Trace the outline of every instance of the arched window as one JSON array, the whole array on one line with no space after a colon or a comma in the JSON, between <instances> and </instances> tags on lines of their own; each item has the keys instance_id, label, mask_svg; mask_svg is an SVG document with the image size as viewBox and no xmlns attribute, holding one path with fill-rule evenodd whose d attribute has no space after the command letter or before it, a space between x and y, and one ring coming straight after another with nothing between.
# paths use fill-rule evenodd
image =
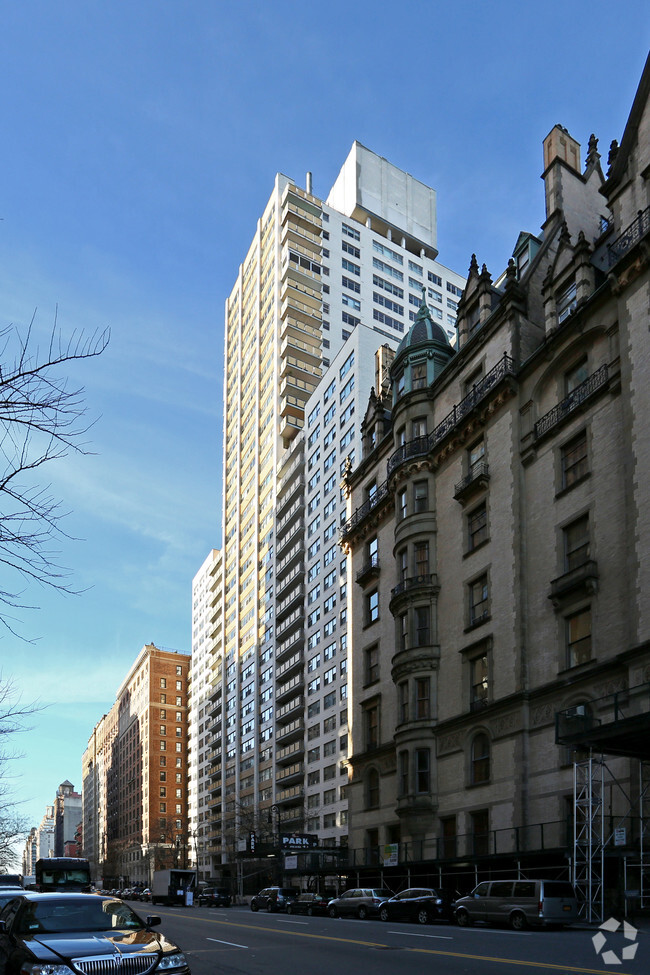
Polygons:
<instances>
[{"instance_id":1,"label":"arched window","mask_svg":"<svg viewBox=\"0 0 650 975\"><path fill-rule=\"evenodd\" d=\"M490 743L488 737L485 733L479 733L472 739L471 749L470 768L471 784L481 784L489 781L490 775Z\"/></svg>"},{"instance_id":2,"label":"arched window","mask_svg":"<svg viewBox=\"0 0 650 975\"><path fill-rule=\"evenodd\" d=\"M366 808L377 808L379 805L379 772L374 768L370 768L367 774L366 783Z\"/></svg>"}]
</instances>

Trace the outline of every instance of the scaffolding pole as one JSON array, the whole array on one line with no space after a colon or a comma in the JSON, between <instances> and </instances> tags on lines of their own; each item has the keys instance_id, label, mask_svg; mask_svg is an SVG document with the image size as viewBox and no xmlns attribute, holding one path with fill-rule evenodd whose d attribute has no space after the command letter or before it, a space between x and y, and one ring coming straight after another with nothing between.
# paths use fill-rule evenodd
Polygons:
<instances>
[{"instance_id":1,"label":"scaffolding pole","mask_svg":"<svg viewBox=\"0 0 650 975\"><path fill-rule=\"evenodd\" d=\"M574 762L574 836L573 881L583 918L590 923L603 921L604 913L604 891L603 884L604 862L604 806L603 802L604 780L604 764L601 758L595 759L591 751L588 760Z\"/></svg>"}]
</instances>

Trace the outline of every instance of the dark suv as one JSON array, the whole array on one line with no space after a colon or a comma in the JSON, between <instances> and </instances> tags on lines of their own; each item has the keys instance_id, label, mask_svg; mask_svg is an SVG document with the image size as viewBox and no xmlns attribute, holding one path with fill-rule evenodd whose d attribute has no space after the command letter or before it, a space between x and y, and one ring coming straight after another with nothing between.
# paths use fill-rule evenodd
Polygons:
<instances>
[{"instance_id":1,"label":"dark suv","mask_svg":"<svg viewBox=\"0 0 650 975\"><path fill-rule=\"evenodd\" d=\"M199 906L217 907L228 907L231 903L231 896L228 890L224 888L205 888L198 894L198 902Z\"/></svg>"},{"instance_id":2,"label":"dark suv","mask_svg":"<svg viewBox=\"0 0 650 975\"><path fill-rule=\"evenodd\" d=\"M277 911L286 911L287 904L297 898L300 892L297 888L287 887L267 887L252 897L250 905L252 911L265 910L270 913Z\"/></svg>"},{"instance_id":3,"label":"dark suv","mask_svg":"<svg viewBox=\"0 0 650 975\"><path fill-rule=\"evenodd\" d=\"M387 900L379 906L379 917L381 921L398 920L415 921L422 924L427 924L437 919L451 920L453 916L453 898L449 892L430 888L410 888L399 893Z\"/></svg>"}]
</instances>

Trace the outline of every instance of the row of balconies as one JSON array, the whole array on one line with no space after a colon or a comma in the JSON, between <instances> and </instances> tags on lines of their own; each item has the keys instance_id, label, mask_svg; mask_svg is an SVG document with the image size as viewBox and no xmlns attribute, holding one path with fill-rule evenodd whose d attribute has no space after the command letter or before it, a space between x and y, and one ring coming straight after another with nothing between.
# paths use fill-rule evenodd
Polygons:
<instances>
[{"instance_id":1,"label":"row of balconies","mask_svg":"<svg viewBox=\"0 0 650 975\"><path fill-rule=\"evenodd\" d=\"M296 645L302 645L304 638L304 629L301 627L286 640L276 646L276 663L278 663L284 659L287 653L291 651Z\"/></svg>"},{"instance_id":2,"label":"row of balconies","mask_svg":"<svg viewBox=\"0 0 650 975\"><path fill-rule=\"evenodd\" d=\"M293 606L304 601L304 586L299 584L282 600L277 604L276 611L276 621Z\"/></svg>"},{"instance_id":3,"label":"row of balconies","mask_svg":"<svg viewBox=\"0 0 650 975\"><path fill-rule=\"evenodd\" d=\"M276 582L276 594L279 598L297 578L302 578L304 574L304 563L300 562L294 568L286 577Z\"/></svg>"},{"instance_id":4,"label":"row of balconies","mask_svg":"<svg viewBox=\"0 0 650 975\"><path fill-rule=\"evenodd\" d=\"M276 629L276 637L280 637L284 633L290 631L293 627L301 622L304 617L304 613L301 607L291 613L288 617L279 624Z\"/></svg>"}]
</instances>

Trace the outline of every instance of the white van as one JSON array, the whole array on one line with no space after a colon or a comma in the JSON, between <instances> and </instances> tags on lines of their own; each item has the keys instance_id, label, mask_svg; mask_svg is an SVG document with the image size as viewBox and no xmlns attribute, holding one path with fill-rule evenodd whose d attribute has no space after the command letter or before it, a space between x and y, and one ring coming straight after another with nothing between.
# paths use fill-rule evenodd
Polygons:
<instances>
[{"instance_id":1,"label":"white van","mask_svg":"<svg viewBox=\"0 0 650 975\"><path fill-rule=\"evenodd\" d=\"M569 882L554 880L514 880L482 881L468 896L456 899L455 916L459 926L466 926L478 921L507 924L516 930L523 930L527 925L550 926L561 926L578 921L578 904L574 889Z\"/></svg>"}]
</instances>

